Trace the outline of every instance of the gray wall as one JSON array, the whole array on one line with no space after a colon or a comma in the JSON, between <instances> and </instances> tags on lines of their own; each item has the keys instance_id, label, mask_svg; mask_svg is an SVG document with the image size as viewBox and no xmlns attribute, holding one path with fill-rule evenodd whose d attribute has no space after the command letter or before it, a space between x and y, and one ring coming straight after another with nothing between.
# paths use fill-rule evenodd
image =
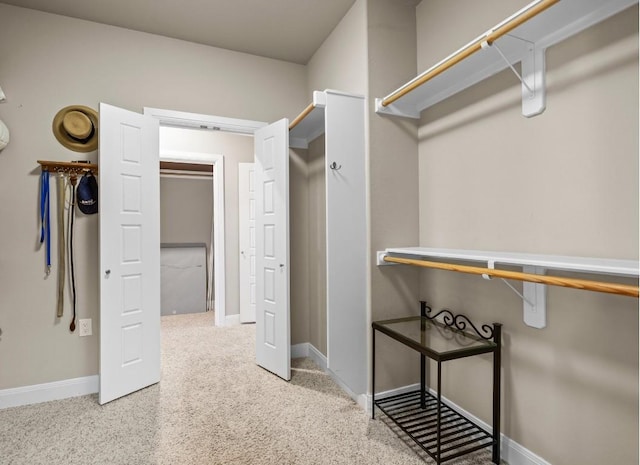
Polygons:
<instances>
[{"instance_id":1,"label":"gray wall","mask_svg":"<svg viewBox=\"0 0 640 465\"><path fill-rule=\"evenodd\" d=\"M97 109L100 100L141 113L145 106L270 122L285 116L293 117L308 104L305 67L166 38L0 4L0 82L8 100L0 106L0 117L11 130L11 143L0 155L2 166L0 198L13 200L0 203L0 215L3 219L0 228L0 311L0 389L37 384L98 374L98 217L78 217L76 228L76 270L78 277L78 317L93 319L94 336L80 338L77 333L69 334L70 309L68 297L64 319L56 320L56 276L44 277L44 251L37 248L39 233L38 206L38 159L67 161L88 158L96 162L96 153L78 154L63 148L52 135L51 123L56 111L69 104L84 104ZM57 255L55 245L52 249L54 260ZM51 242L56 243L56 227ZM233 177L233 169L230 165L228 175Z\"/></svg>"},{"instance_id":2,"label":"gray wall","mask_svg":"<svg viewBox=\"0 0 640 465\"><path fill-rule=\"evenodd\" d=\"M308 152L308 181L309 199L308 203L310 260L309 267L309 317L308 321L309 331L309 342L323 354L327 355L327 295L326 291L327 281L326 220L326 171L325 140L323 136L316 139L310 143Z\"/></svg>"},{"instance_id":3,"label":"gray wall","mask_svg":"<svg viewBox=\"0 0 640 465\"><path fill-rule=\"evenodd\" d=\"M161 226L160 239L162 243L206 243L207 251L211 251L211 241L213 202L213 183L212 178L191 179L183 177L160 176L160 211Z\"/></svg>"},{"instance_id":4,"label":"gray wall","mask_svg":"<svg viewBox=\"0 0 640 465\"><path fill-rule=\"evenodd\" d=\"M547 50L547 111L531 120L521 116L520 83L508 70L423 112L420 126L419 163L419 191L420 246L525 252L638 260L638 9L634 8ZM505 336L503 366L503 433L553 464L638 463L638 299L548 286L547 329L532 329L522 323L522 301L499 280L488 282L477 277L438 271L423 271L420 280L420 296L437 308L448 307L482 322L503 322ZM526 4L528 0L491 2L428 0L417 6L418 69L426 69ZM490 423L490 358L457 362L445 368L445 395ZM587 276L593 279L608 280L602 276Z\"/></svg>"},{"instance_id":5,"label":"gray wall","mask_svg":"<svg viewBox=\"0 0 640 465\"><path fill-rule=\"evenodd\" d=\"M310 236L311 232L309 219L314 213L309 207L308 168L308 150L302 149L289 149L289 200L290 216L289 220L290 228L290 284L291 344L306 343L310 341L309 336L310 327L309 322L311 306L309 300L311 284L310 277Z\"/></svg>"},{"instance_id":6,"label":"gray wall","mask_svg":"<svg viewBox=\"0 0 640 465\"><path fill-rule=\"evenodd\" d=\"M369 146L371 238L370 248L371 264L371 319L376 320L406 316L418 313L418 270L408 267L376 267L375 252L393 246L407 246L418 242L419 207L417 126L415 121L398 118L383 117L374 113L374 98L384 96L416 75L416 42L415 1L368 0L369 111L370 125ZM376 346L376 391L383 391L415 382L414 372L416 357L388 338L378 338Z\"/></svg>"}]
</instances>

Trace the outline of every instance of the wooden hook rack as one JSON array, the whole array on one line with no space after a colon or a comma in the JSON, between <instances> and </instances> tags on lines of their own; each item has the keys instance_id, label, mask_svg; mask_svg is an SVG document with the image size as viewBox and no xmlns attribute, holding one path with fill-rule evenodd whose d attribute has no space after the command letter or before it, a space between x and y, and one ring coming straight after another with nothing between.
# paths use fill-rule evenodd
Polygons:
<instances>
[{"instance_id":1,"label":"wooden hook rack","mask_svg":"<svg viewBox=\"0 0 640 465\"><path fill-rule=\"evenodd\" d=\"M98 165L84 162L68 162L52 161L38 160L37 162L41 165L41 169L52 172L75 174L75 175L90 171L94 174L98 174Z\"/></svg>"}]
</instances>

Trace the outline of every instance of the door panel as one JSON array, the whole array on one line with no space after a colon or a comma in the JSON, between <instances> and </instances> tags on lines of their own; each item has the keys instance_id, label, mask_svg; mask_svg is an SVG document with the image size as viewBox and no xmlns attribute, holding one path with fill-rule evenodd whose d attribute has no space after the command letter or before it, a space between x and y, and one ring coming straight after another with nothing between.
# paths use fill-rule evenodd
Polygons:
<instances>
[{"instance_id":1,"label":"door panel","mask_svg":"<svg viewBox=\"0 0 640 465\"><path fill-rule=\"evenodd\" d=\"M289 268L289 197L288 120L284 119L255 131L255 194L256 216L256 360L259 365L286 380L290 380L290 323L289 290L290 275Z\"/></svg>"},{"instance_id":2,"label":"door panel","mask_svg":"<svg viewBox=\"0 0 640 465\"><path fill-rule=\"evenodd\" d=\"M367 326L367 219L365 143L365 102L361 97L341 95L327 91L325 114L327 164L332 161L343 167L339 171L326 168L327 306L327 367L354 395L361 395L367 392L367 337L370 330Z\"/></svg>"},{"instance_id":3,"label":"door panel","mask_svg":"<svg viewBox=\"0 0 640 465\"><path fill-rule=\"evenodd\" d=\"M99 190L100 206L100 384L99 404L105 403L155 383L160 380L160 327L159 168L158 155L159 125L156 119L100 103L100 131L99 154L100 178Z\"/></svg>"},{"instance_id":4,"label":"door panel","mask_svg":"<svg viewBox=\"0 0 640 465\"><path fill-rule=\"evenodd\" d=\"M255 219L255 175L253 163L239 163L239 194L240 256L240 322L249 323L256 321L256 271L255 254L256 248Z\"/></svg>"}]
</instances>

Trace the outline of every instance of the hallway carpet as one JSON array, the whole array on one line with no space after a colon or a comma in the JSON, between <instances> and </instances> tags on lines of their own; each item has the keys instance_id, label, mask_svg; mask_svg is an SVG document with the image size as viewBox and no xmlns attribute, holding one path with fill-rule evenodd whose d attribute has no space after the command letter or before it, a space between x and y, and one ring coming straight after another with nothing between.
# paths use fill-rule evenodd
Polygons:
<instances>
[{"instance_id":1,"label":"hallway carpet","mask_svg":"<svg viewBox=\"0 0 640 465\"><path fill-rule=\"evenodd\" d=\"M213 326L213 314L162 316L162 379L160 383L103 406L98 405L95 395L0 410L0 463L4 465L63 465L229 464L284 465L288 464L331 465L377 464L392 465L421 465L434 463L399 438L381 418L382 414L372 421L330 378L307 359L293 360L292 381L286 382L255 365L255 325L218 328ZM483 451L462 460L449 462L458 465L485 465L490 463L490 453Z\"/></svg>"}]
</instances>

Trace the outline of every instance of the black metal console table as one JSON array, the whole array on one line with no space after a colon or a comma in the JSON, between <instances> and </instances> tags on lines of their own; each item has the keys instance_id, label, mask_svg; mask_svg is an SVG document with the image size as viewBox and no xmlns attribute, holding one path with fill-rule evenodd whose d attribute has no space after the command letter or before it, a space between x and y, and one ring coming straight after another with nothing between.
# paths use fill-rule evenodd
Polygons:
<instances>
[{"instance_id":1,"label":"black metal console table","mask_svg":"<svg viewBox=\"0 0 640 465\"><path fill-rule=\"evenodd\" d=\"M439 464L483 448L492 447L492 463L500 464L500 383L501 347L501 324L483 325L479 330L465 315L455 315L448 310L443 310L434 315L425 302L421 302L421 316L372 322L373 339L372 374L372 418L374 418L376 406ZM476 355L493 352L493 434L488 432L454 410L441 401L441 374L442 362ZM420 353L420 390L376 398L375 393L375 331L381 332ZM437 362L437 388L435 396L428 392L425 379L427 357Z\"/></svg>"}]
</instances>

